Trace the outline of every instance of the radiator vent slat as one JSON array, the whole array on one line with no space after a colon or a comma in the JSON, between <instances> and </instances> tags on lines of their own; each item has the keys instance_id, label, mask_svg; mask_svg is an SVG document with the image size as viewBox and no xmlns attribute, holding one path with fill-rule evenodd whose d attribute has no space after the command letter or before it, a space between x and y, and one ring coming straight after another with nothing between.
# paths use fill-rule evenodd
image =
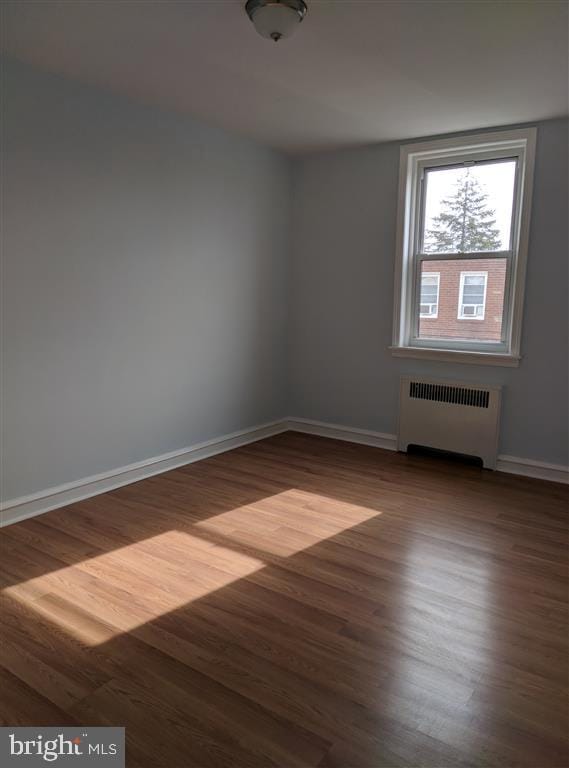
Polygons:
<instances>
[{"instance_id":1,"label":"radiator vent slat","mask_svg":"<svg viewBox=\"0 0 569 768\"><path fill-rule=\"evenodd\" d=\"M409 397L416 399L426 400L487 409L489 406L490 392L486 390L446 385L442 385L411 381L409 384Z\"/></svg>"}]
</instances>

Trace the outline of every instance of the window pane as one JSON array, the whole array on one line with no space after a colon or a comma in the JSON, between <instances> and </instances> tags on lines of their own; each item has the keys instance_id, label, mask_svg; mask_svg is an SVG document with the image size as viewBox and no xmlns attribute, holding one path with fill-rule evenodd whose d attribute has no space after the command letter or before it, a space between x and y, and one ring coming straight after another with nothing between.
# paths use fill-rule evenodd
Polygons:
<instances>
[{"instance_id":1,"label":"window pane","mask_svg":"<svg viewBox=\"0 0 569 768\"><path fill-rule=\"evenodd\" d=\"M486 295L488 276L488 272L483 272L475 273L461 272L460 285L458 319L484 319L485 315Z\"/></svg>"},{"instance_id":2,"label":"window pane","mask_svg":"<svg viewBox=\"0 0 569 768\"><path fill-rule=\"evenodd\" d=\"M422 235L422 251L431 253L474 252L509 250L516 164L514 159L459 167L426 170L424 180L425 207L424 228Z\"/></svg>"},{"instance_id":3,"label":"window pane","mask_svg":"<svg viewBox=\"0 0 569 768\"><path fill-rule=\"evenodd\" d=\"M420 307L420 315L423 317L436 317L438 311L439 289L439 281L440 277L439 273L432 272L431 274L426 272L422 275L421 284Z\"/></svg>"},{"instance_id":4,"label":"window pane","mask_svg":"<svg viewBox=\"0 0 569 768\"><path fill-rule=\"evenodd\" d=\"M500 343L502 336L502 330L507 260L503 258L487 258L483 259L460 259L425 261L421 263L421 293L419 310L418 339L447 340L458 340L489 343ZM427 297L433 272L437 274L439 283L435 312L430 311L431 299Z\"/></svg>"}]
</instances>

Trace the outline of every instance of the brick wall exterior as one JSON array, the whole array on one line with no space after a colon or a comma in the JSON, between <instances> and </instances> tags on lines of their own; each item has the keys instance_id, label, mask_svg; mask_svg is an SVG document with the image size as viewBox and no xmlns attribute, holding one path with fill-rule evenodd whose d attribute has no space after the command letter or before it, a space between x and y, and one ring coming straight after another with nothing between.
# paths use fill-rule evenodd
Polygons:
<instances>
[{"instance_id":1,"label":"brick wall exterior","mask_svg":"<svg viewBox=\"0 0 569 768\"><path fill-rule=\"evenodd\" d=\"M505 259L480 259L475 260L439 261L424 262L423 267L423 274L440 273L438 318L419 318L419 337L426 338L452 339L457 338L474 339L490 341L500 341L501 336L506 267ZM460 272L488 272L484 319L459 319Z\"/></svg>"}]
</instances>

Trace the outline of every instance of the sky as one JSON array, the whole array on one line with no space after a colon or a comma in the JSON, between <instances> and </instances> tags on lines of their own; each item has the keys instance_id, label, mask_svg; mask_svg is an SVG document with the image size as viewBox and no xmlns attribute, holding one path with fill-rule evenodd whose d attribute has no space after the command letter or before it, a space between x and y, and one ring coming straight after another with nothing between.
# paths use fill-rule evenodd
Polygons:
<instances>
[{"instance_id":1,"label":"sky","mask_svg":"<svg viewBox=\"0 0 569 768\"><path fill-rule=\"evenodd\" d=\"M487 207L495 211L496 225L501 234L503 251L509 249L513 195L516 165L515 161L508 161L477 165L470 168L471 175L479 181L483 190L488 194ZM464 172L464 167L454 169L445 169L438 171L430 171L426 174L427 178L425 217L426 229L431 228L433 219L441 212L441 204L444 199L452 196L455 191L455 183Z\"/></svg>"}]
</instances>

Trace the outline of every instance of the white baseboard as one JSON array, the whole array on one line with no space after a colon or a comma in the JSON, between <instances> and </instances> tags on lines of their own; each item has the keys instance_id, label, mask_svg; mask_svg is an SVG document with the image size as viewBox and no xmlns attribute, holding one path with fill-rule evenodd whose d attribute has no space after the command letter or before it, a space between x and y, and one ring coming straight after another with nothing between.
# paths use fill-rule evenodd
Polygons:
<instances>
[{"instance_id":1,"label":"white baseboard","mask_svg":"<svg viewBox=\"0 0 569 768\"><path fill-rule=\"evenodd\" d=\"M396 435L383 433L340 425L301 418L292 417L288 419L288 429L294 431L342 440L371 446L393 451L396 451L396 444L397 440Z\"/></svg>"},{"instance_id":2,"label":"white baseboard","mask_svg":"<svg viewBox=\"0 0 569 768\"><path fill-rule=\"evenodd\" d=\"M300 418L291 417L236 432L179 450L38 492L6 501L0 506L0 527L14 523L43 513L120 487L175 468L290 430L372 446L392 451L396 451L396 435ZM496 466L498 471L562 483L569 484L569 467L523 458L500 455Z\"/></svg>"},{"instance_id":3,"label":"white baseboard","mask_svg":"<svg viewBox=\"0 0 569 768\"><path fill-rule=\"evenodd\" d=\"M569 467L524 458L500 455L497 462L497 471L551 481L565 484L569 484Z\"/></svg>"},{"instance_id":4,"label":"white baseboard","mask_svg":"<svg viewBox=\"0 0 569 768\"><path fill-rule=\"evenodd\" d=\"M295 431L378 447L392 451L396 451L397 435L355 428L305 419L290 417L288 421L288 428ZM497 459L496 470L502 472L561 483L569 484L569 467L523 458L501 455Z\"/></svg>"},{"instance_id":5,"label":"white baseboard","mask_svg":"<svg viewBox=\"0 0 569 768\"><path fill-rule=\"evenodd\" d=\"M287 430L287 421L283 419L236 432L182 449L138 462L119 468L47 489L33 494L12 499L3 503L0 508L0 527L14 523L75 502L80 501L163 472L272 436Z\"/></svg>"}]
</instances>

